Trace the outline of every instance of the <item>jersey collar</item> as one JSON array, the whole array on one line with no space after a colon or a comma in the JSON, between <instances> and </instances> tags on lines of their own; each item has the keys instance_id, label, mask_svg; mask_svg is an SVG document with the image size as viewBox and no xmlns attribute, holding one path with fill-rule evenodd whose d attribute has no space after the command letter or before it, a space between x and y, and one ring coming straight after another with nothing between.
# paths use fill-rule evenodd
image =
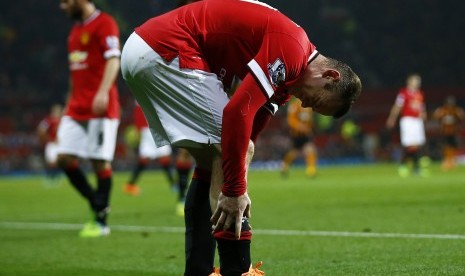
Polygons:
<instances>
[{"instance_id":1,"label":"jersey collar","mask_svg":"<svg viewBox=\"0 0 465 276\"><path fill-rule=\"evenodd\" d=\"M86 19L87 20L82 21L82 25L85 25L90 23L91 22L100 15L101 11L97 9Z\"/></svg>"},{"instance_id":2,"label":"jersey collar","mask_svg":"<svg viewBox=\"0 0 465 276\"><path fill-rule=\"evenodd\" d=\"M316 50L314 50L311 54L308 59L307 64L311 63L315 58L316 60L316 58L319 54L320 53Z\"/></svg>"}]
</instances>

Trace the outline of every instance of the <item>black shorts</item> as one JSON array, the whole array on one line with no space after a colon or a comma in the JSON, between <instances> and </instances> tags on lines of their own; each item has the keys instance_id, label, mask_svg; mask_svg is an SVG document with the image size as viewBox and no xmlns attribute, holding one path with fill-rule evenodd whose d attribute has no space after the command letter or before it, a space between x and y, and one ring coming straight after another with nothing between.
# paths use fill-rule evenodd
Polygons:
<instances>
[{"instance_id":1,"label":"black shorts","mask_svg":"<svg viewBox=\"0 0 465 276\"><path fill-rule=\"evenodd\" d=\"M298 150L302 149L305 144L312 142L312 138L309 136L293 136L292 141L293 139L293 148Z\"/></svg>"},{"instance_id":2,"label":"black shorts","mask_svg":"<svg viewBox=\"0 0 465 276\"><path fill-rule=\"evenodd\" d=\"M458 145L457 137L454 135L445 135L443 139L443 144L446 146L448 146L456 148Z\"/></svg>"}]
</instances>

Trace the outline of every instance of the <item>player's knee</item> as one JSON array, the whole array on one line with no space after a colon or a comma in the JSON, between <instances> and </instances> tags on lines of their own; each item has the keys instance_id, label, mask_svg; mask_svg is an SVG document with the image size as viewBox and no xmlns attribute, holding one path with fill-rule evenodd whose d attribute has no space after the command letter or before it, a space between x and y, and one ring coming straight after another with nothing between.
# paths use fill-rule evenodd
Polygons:
<instances>
[{"instance_id":1,"label":"player's knee","mask_svg":"<svg viewBox=\"0 0 465 276\"><path fill-rule=\"evenodd\" d=\"M75 160L72 156L64 154L59 154L57 157L57 162L56 162L59 168L66 169L73 165L74 165L74 160Z\"/></svg>"}]
</instances>

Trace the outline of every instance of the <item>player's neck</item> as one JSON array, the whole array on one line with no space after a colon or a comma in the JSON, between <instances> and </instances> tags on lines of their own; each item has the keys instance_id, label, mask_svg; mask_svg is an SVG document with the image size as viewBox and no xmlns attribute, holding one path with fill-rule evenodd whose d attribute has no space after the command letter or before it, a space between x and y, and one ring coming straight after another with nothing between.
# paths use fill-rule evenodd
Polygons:
<instances>
[{"instance_id":1,"label":"player's neck","mask_svg":"<svg viewBox=\"0 0 465 276\"><path fill-rule=\"evenodd\" d=\"M82 19L82 22L84 22L92 16L96 10L96 8L94 4L93 3L89 3L85 5L83 9Z\"/></svg>"}]
</instances>

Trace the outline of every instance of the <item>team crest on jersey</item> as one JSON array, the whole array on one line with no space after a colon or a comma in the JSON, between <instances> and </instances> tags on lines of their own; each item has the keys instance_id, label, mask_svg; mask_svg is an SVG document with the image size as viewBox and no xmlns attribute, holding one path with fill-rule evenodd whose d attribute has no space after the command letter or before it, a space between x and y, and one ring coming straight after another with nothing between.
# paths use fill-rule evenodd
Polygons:
<instances>
[{"instance_id":1,"label":"team crest on jersey","mask_svg":"<svg viewBox=\"0 0 465 276\"><path fill-rule=\"evenodd\" d=\"M81 44L86 45L89 43L90 39L90 37L89 33L86 32L82 34L80 38L80 40Z\"/></svg>"},{"instance_id":2,"label":"team crest on jersey","mask_svg":"<svg viewBox=\"0 0 465 276\"><path fill-rule=\"evenodd\" d=\"M270 62L267 66L271 82L275 87L278 86L285 81L286 75L286 71L285 64L278 58L271 64Z\"/></svg>"}]
</instances>

